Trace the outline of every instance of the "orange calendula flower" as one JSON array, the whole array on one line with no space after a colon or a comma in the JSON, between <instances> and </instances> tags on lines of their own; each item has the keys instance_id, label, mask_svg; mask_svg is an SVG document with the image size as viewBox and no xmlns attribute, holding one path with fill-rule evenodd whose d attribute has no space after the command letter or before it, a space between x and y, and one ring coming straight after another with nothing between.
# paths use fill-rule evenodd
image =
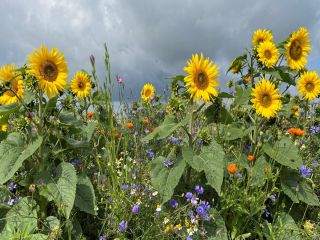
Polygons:
<instances>
[{"instance_id":1,"label":"orange calendula flower","mask_svg":"<svg viewBox=\"0 0 320 240\"><path fill-rule=\"evenodd\" d=\"M297 127L295 135L296 134L298 136L303 136L304 135L304 131L302 129L298 128Z\"/></svg>"},{"instance_id":2,"label":"orange calendula flower","mask_svg":"<svg viewBox=\"0 0 320 240\"><path fill-rule=\"evenodd\" d=\"M237 171L237 167L235 163L230 163L228 166L228 172L231 174L235 174Z\"/></svg>"},{"instance_id":3,"label":"orange calendula flower","mask_svg":"<svg viewBox=\"0 0 320 240\"><path fill-rule=\"evenodd\" d=\"M294 128L290 128L288 131L289 134L295 135L296 133L296 129Z\"/></svg>"},{"instance_id":4,"label":"orange calendula flower","mask_svg":"<svg viewBox=\"0 0 320 240\"><path fill-rule=\"evenodd\" d=\"M129 122L127 124L126 122L126 126L128 129L132 129L133 127L133 123Z\"/></svg>"},{"instance_id":5,"label":"orange calendula flower","mask_svg":"<svg viewBox=\"0 0 320 240\"><path fill-rule=\"evenodd\" d=\"M150 124L150 120L147 118L146 117L143 121L144 124L146 125Z\"/></svg>"},{"instance_id":6,"label":"orange calendula flower","mask_svg":"<svg viewBox=\"0 0 320 240\"><path fill-rule=\"evenodd\" d=\"M91 118L94 116L94 112L89 111L87 114L88 117Z\"/></svg>"},{"instance_id":7,"label":"orange calendula flower","mask_svg":"<svg viewBox=\"0 0 320 240\"><path fill-rule=\"evenodd\" d=\"M249 161L253 161L255 159L253 155L248 155L247 160Z\"/></svg>"}]
</instances>

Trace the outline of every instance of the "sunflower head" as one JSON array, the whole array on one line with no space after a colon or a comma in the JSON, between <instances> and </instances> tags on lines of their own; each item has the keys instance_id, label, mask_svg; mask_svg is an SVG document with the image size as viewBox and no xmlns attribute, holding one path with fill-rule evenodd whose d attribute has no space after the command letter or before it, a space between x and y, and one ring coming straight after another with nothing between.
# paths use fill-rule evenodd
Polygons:
<instances>
[{"instance_id":1,"label":"sunflower head","mask_svg":"<svg viewBox=\"0 0 320 240\"><path fill-rule=\"evenodd\" d=\"M277 61L279 56L279 52L274 43L273 42L265 41L258 45L257 52L258 52L259 60L260 61L267 67L269 68L275 65Z\"/></svg>"},{"instance_id":2,"label":"sunflower head","mask_svg":"<svg viewBox=\"0 0 320 240\"><path fill-rule=\"evenodd\" d=\"M280 98L281 96L278 92L278 90L273 83L265 79L262 79L262 81L258 82L255 87L256 88L253 88L251 95L254 97L251 99L251 103L252 102L257 114L269 119L276 116L279 110L281 109L282 105Z\"/></svg>"},{"instance_id":3,"label":"sunflower head","mask_svg":"<svg viewBox=\"0 0 320 240\"><path fill-rule=\"evenodd\" d=\"M30 70L29 73L35 76L38 80L38 84L40 89L44 91L47 96L49 97L57 95L59 91L63 91L67 83L66 80L67 80L68 72L67 65L63 53L59 53L58 49L54 48L49 51L47 47L41 46L40 50L35 49L34 53L28 56L28 61Z\"/></svg>"},{"instance_id":4,"label":"sunflower head","mask_svg":"<svg viewBox=\"0 0 320 240\"><path fill-rule=\"evenodd\" d=\"M188 60L187 65L183 70L189 74L184 78L185 83L188 88L187 91L190 93L191 97L198 101L202 99L205 103L209 102L212 96L217 96L218 94L217 90L213 87L219 86L219 82L217 80L218 76L218 67L208 58L205 59L203 55L194 54L191 59Z\"/></svg>"},{"instance_id":5,"label":"sunflower head","mask_svg":"<svg viewBox=\"0 0 320 240\"><path fill-rule=\"evenodd\" d=\"M308 100L312 100L318 97L320 93L320 81L317 72L313 71L308 71L304 73L303 73L298 81L298 89L301 96Z\"/></svg>"},{"instance_id":6,"label":"sunflower head","mask_svg":"<svg viewBox=\"0 0 320 240\"><path fill-rule=\"evenodd\" d=\"M141 91L141 97L143 101L149 103L151 101L155 94L155 89L153 85L148 83L144 85Z\"/></svg>"},{"instance_id":7,"label":"sunflower head","mask_svg":"<svg viewBox=\"0 0 320 240\"><path fill-rule=\"evenodd\" d=\"M306 57L308 56L311 49L310 42L310 40L308 36L308 32L306 28L301 28L296 31L296 32L292 33L290 38L288 42L285 46L286 52L286 59L288 64L290 68L296 70L300 70L304 68L307 63L307 61Z\"/></svg>"},{"instance_id":8,"label":"sunflower head","mask_svg":"<svg viewBox=\"0 0 320 240\"><path fill-rule=\"evenodd\" d=\"M16 71L16 67L15 64L11 64L9 65L5 65L0 68L0 81L5 84L5 83L10 81L17 77L18 77L18 75Z\"/></svg>"},{"instance_id":9,"label":"sunflower head","mask_svg":"<svg viewBox=\"0 0 320 240\"><path fill-rule=\"evenodd\" d=\"M265 41L273 42L273 36L270 30L264 29L259 29L255 31L252 37L252 43L254 47L256 47L261 43Z\"/></svg>"},{"instance_id":10,"label":"sunflower head","mask_svg":"<svg viewBox=\"0 0 320 240\"><path fill-rule=\"evenodd\" d=\"M76 96L80 98L84 98L88 96L90 93L92 85L91 84L90 80L90 76L84 72L77 72L71 82L71 90Z\"/></svg>"},{"instance_id":11,"label":"sunflower head","mask_svg":"<svg viewBox=\"0 0 320 240\"><path fill-rule=\"evenodd\" d=\"M0 68L0 81L5 85L8 90L5 90L0 97L0 104L7 105L18 102L23 96L24 91L22 78L21 77L16 71L16 66L13 64L9 65L6 65Z\"/></svg>"}]
</instances>

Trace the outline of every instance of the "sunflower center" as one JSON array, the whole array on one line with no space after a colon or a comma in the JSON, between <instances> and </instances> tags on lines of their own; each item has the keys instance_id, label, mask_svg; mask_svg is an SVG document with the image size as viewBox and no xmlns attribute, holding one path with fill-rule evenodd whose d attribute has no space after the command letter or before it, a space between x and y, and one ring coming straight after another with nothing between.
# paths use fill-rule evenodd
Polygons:
<instances>
[{"instance_id":1,"label":"sunflower center","mask_svg":"<svg viewBox=\"0 0 320 240\"><path fill-rule=\"evenodd\" d=\"M209 84L208 78L206 74L202 72L200 72L197 76L196 81L197 82L195 82L198 88L203 90L207 88Z\"/></svg>"},{"instance_id":2,"label":"sunflower center","mask_svg":"<svg viewBox=\"0 0 320 240\"><path fill-rule=\"evenodd\" d=\"M269 59L273 56L272 55L270 50L266 50L264 54L267 59Z\"/></svg>"},{"instance_id":3,"label":"sunflower center","mask_svg":"<svg viewBox=\"0 0 320 240\"><path fill-rule=\"evenodd\" d=\"M313 84L309 82L308 82L305 87L306 87L306 90L310 92L313 91L314 87L314 84Z\"/></svg>"},{"instance_id":4,"label":"sunflower center","mask_svg":"<svg viewBox=\"0 0 320 240\"><path fill-rule=\"evenodd\" d=\"M264 107L267 107L271 105L272 101L272 99L270 95L269 94L265 94L262 96L261 103Z\"/></svg>"},{"instance_id":5,"label":"sunflower center","mask_svg":"<svg viewBox=\"0 0 320 240\"><path fill-rule=\"evenodd\" d=\"M300 45L299 41L295 40L296 41L293 41L290 47L289 53L290 51L290 57L295 60L297 60L301 58L302 54L302 49Z\"/></svg>"},{"instance_id":6,"label":"sunflower center","mask_svg":"<svg viewBox=\"0 0 320 240\"><path fill-rule=\"evenodd\" d=\"M46 61L43 66L40 70L41 74L47 81L54 82L56 79L58 75L58 69L56 64L50 61Z\"/></svg>"},{"instance_id":7,"label":"sunflower center","mask_svg":"<svg viewBox=\"0 0 320 240\"><path fill-rule=\"evenodd\" d=\"M145 91L145 96L148 97L151 95L151 91L152 90L148 89L146 90Z\"/></svg>"},{"instance_id":8,"label":"sunflower center","mask_svg":"<svg viewBox=\"0 0 320 240\"><path fill-rule=\"evenodd\" d=\"M84 90L85 86L84 82L80 81L79 80L78 85L79 90Z\"/></svg>"}]
</instances>

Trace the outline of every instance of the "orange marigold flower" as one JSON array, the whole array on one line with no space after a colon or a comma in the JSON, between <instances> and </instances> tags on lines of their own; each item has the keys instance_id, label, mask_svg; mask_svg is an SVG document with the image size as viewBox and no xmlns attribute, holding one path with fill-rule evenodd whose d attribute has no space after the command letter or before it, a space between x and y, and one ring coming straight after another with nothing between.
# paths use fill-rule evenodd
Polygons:
<instances>
[{"instance_id":1,"label":"orange marigold flower","mask_svg":"<svg viewBox=\"0 0 320 240\"><path fill-rule=\"evenodd\" d=\"M127 124L126 122L126 126L128 129L132 129L133 127L133 123L129 122Z\"/></svg>"},{"instance_id":2,"label":"orange marigold flower","mask_svg":"<svg viewBox=\"0 0 320 240\"><path fill-rule=\"evenodd\" d=\"M230 163L228 166L228 172L231 174L233 174L237 172L237 167L235 163Z\"/></svg>"},{"instance_id":3,"label":"orange marigold flower","mask_svg":"<svg viewBox=\"0 0 320 240\"><path fill-rule=\"evenodd\" d=\"M150 124L150 120L148 118L144 118L143 123L146 125Z\"/></svg>"},{"instance_id":4,"label":"orange marigold flower","mask_svg":"<svg viewBox=\"0 0 320 240\"><path fill-rule=\"evenodd\" d=\"M88 117L91 118L94 116L94 112L89 111L87 114Z\"/></svg>"},{"instance_id":5,"label":"orange marigold flower","mask_svg":"<svg viewBox=\"0 0 320 240\"><path fill-rule=\"evenodd\" d=\"M247 160L249 161L253 161L255 159L253 155L248 155Z\"/></svg>"},{"instance_id":6,"label":"orange marigold flower","mask_svg":"<svg viewBox=\"0 0 320 240\"><path fill-rule=\"evenodd\" d=\"M289 134L295 135L296 133L296 129L294 128L290 128L288 131Z\"/></svg>"},{"instance_id":7,"label":"orange marigold flower","mask_svg":"<svg viewBox=\"0 0 320 240\"><path fill-rule=\"evenodd\" d=\"M304 135L304 131L302 129L298 128L297 127L295 135L296 134L298 136L303 136Z\"/></svg>"},{"instance_id":8,"label":"orange marigold flower","mask_svg":"<svg viewBox=\"0 0 320 240\"><path fill-rule=\"evenodd\" d=\"M151 130L153 132L157 129L154 127L152 127Z\"/></svg>"}]
</instances>

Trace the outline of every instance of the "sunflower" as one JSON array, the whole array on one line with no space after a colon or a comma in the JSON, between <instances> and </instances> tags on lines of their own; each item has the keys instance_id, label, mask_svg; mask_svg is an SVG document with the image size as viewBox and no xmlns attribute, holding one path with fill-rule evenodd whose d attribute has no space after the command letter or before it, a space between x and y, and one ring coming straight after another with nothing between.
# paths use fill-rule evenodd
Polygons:
<instances>
[{"instance_id":1,"label":"sunflower","mask_svg":"<svg viewBox=\"0 0 320 240\"><path fill-rule=\"evenodd\" d=\"M7 124L2 124L4 125L0 125L0 132L6 132L7 130Z\"/></svg>"},{"instance_id":2,"label":"sunflower","mask_svg":"<svg viewBox=\"0 0 320 240\"><path fill-rule=\"evenodd\" d=\"M22 78L21 77L16 71L16 66L13 64L9 65L6 65L0 68L0 80L5 87L9 89L7 91L6 89L0 97L0 104L8 105L14 103L19 102L19 101L23 96L24 91Z\"/></svg>"},{"instance_id":3,"label":"sunflower","mask_svg":"<svg viewBox=\"0 0 320 240\"><path fill-rule=\"evenodd\" d=\"M155 93L155 89L153 85L148 83L144 85L141 91L141 96L142 100L146 102L150 102L152 98L153 98Z\"/></svg>"},{"instance_id":4,"label":"sunflower","mask_svg":"<svg viewBox=\"0 0 320 240\"><path fill-rule=\"evenodd\" d=\"M320 93L320 81L317 72L313 71L309 71L304 73L303 73L298 81L298 89L301 96L308 100L312 100L316 98L317 98Z\"/></svg>"},{"instance_id":5,"label":"sunflower","mask_svg":"<svg viewBox=\"0 0 320 240\"><path fill-rule=\"evenodd\" d=\"M184 80L188 89L187 91L192 95L190 96L199 102L202 98L205 103L209 102L212 96L217 96L218 94L217 90L213 87L220 86L217 80L218 76L218 67L208 58L205 59L202 53L199 58L198 54L194 54L191 59L189 59L187 63L188 65L183 70L189 74L184 79Z\"/></svg>"},{"instance_id":6,"label":"sunflower","mask_svg":"<svg viewBox=\"0 0 320 240\"><path fill-rule=\"evenodd\" d=\"M282 106L280 98L281 96L278 92L278 90L272 82L265 80L267 79L262 79L262 81L258 82L255 87L252 91L251 95L253 96L252 102L257 114L262 116L268 119L276 116L277 112L281 109Z\"/></svg>"},{"instance_id":7,"label":"sunflower","mask_svg":"<svg viewBox=\"0 0 320 240\"><path fill-rule=\"evenodd\" d=\"M276 46L273 42L265 41L258 45L258 47L257 50L259 58L259 62L260 61L268 68L269 68L275 65L277 61L279 56L279 52Z\"/></svg>"},{"instance_id":8,"label":"sunflower","mask_svg":"<svg viewBox=\"0 0 320 240\"><path fill-rule=\"evenodd\" d=\"M15 64L11 64L9 65L5 65L0 68L0 81L3 83L5 83L11 80L12 80L18 76L18 74L16 72L16 68Z\"/></svg>"},{"instance_id":9,"label":"sunflower","mask_svg":"<svg viewBox=\"0 0 320 240\"><path fill-rule=\"evenodd\" d=\"M39 88L44 91L47 96L49 97L57 95L60 91L64 90L67 83L66 80L68 76L68 72L67 65L63 53L59 53L58 49L54 48L49 51L47 47L41 46L40 50L36 49L34 53L28 56L28 60L30 69L29 73L35 76L38 80Z\"/></svg>"},{"instance_id":10,"label":"sunflower","mask_svg":"<svg viewBox=\"0 0 320 240\"><path fill-rule=\"evenodd\" d=\"M308 36L308 32L306 28L301 28L296 31L296 32L292 33L290 38L288 42L285 46L286 50L286 59L288 64L290 68L296 70L302 70L307 63L307 59L306 58L309 54L310 49L311 51L310 40Z\"/></svg>"},{"instance_id":11,"label":"sunflower","mask_svg":"<svg viewBox=\"0 0 320 240\"><path fill-rule=\"evenodd\" d=\"M88 96L90 93L92 85L91 84L89 75L83 72L77 72L71 82L71 89L74 94L78 97L80 98L84 98Z\"/></svg>"},{"instance_id":12,"label":"sunflower","mask_svg":"<svg viewBox=\"0 0 320 240\"><path fill-rule=\"evenodd\" d=\"M266 41L273 42L273 36L270 30L264 29L259 29L255 31L252 38L252 43L254 47L256 47L262 42Z\"/></svg>"}]
</instances>

